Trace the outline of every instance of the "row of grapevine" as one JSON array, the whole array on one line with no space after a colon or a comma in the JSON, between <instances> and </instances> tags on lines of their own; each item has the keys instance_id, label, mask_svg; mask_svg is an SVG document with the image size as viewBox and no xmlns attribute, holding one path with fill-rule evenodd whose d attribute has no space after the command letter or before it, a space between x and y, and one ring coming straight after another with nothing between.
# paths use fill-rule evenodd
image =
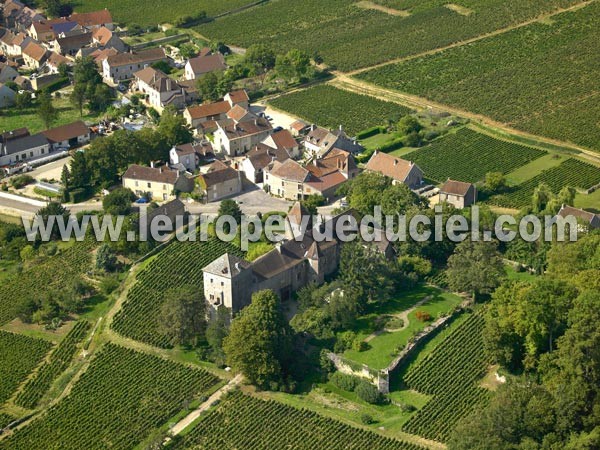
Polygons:
<instances>
[{"instance_id":1,"label":"row of grapevine","mask_svg":"<svg viewBox=\"0 0 600 450\"><path fill-rule=\"evenodd\" d=\"M0 413L0 430L1 430L7 426L15 420L15 418L8 414L4 413Z\"/></svg>"},{"instance_id":2,"label":"row of grapevine","mask_svg":"<svg viewBox=\"0 0 600 450\"><path fill-rule=\"evenodd\" d=\"M395 121L410 112L407 108L393 103L380 100L370 96L358 94L333 87L329 85L318 85L308 89L291 93L274 99L269 102L273 106L326 128L336 129L342 124L349 135L354 135L361 131L374 126L385 125L388 119Z\"/></svg>"},{"instance_id":3,"label":"row of grapevine","mask_svg":"<svg viewBox=\"0 0 600 450\"><path fill-rule=\"evenodd\" d=\"M27 382L23 390L16 396L15 403L19 406L31 409L35 408L43 396L48 390L55 379L63 372L67 369L77 351L78 345L86 335L91 325L85 320L79 320L54 351L50 355L48 361L45 362L35 376Z\"/></svg>"},{"instance_id":4,"label":"row of grapevine","mask_svg":"<svg viewBox=\"0 0 600 450\"><path fill-rule=\"evenodd\" d=\"M488 172L498 172L507 173L546 154L544 151L529 147L496 139L467 128L464 128L453 134L449 134L420 149L405 155L405 159L413 161L423 170L426 178L439 182L445 182L448 178L466 182L476 182L482 180Z\"/></svg>"},{"instance_id":5,"label":"row of grapevine","mask_svg":"<svg viewBox=\"0 0 600 450\"><path fill-rule=\"evenodd\" d=\"M408 14L390 14L370 8L370 2L358 2L354 0L304 0L300 2L292 0L279 0L196 27L198 31L209 38L246 48L254 44L265 44L281 52L296 48L322 56L326 64L343 71L370 66L394 59L424 52L487 33L513 24L522 22L560 7L575 4L577 0L538 0L511 2L500 0L470 0L469 8L477 12L468 16L461 15L445 7L439 2L419 2L425 6L417 8L409 7Z\"/></svg>"},{"instance_id":6,"label":"row of grapevine","mask_svg":"<svg viewBox=\"0 0 600 450\"><path fill-rule=\"evenodd\" d=\"M115 316L113 327L116 331L125 336L159 347L168 348L170 345L165 335L160 332L159 321L164 292L169 289L189 285L196 286L201 292L203 288L203 277L202 268L226 252L240 256L244 256L238 247L211 237L207 242L174 242L161 251L137 277L136 283L129 292L121 310Z\"/></svg>"},{"instance_id":7,"label":"row of grapevine","mask_svg":"<svg viewBox=\"0 0 600 450\"><path fill-rule=\"evenodd\" d=\"M463 322L426 357L408 369L403 380L411 389L435 396L403 426L405 431L438 441L446 441L457 422L487 400L489 392L477 386L477 382L484 376L487 366L487 361L483 350L482 333L485 319L479 314L474 312Z\"/></svg>"},{"instance_id":8,"label":"row of grapevine","mask_svg":"<svg viewBox=\"0 0 600 450\"><path fill-rule=\"evenodd\" d=\"M600 184L600 168L591 164L570 158L566 160L558 166L548 169L536 176L517 186L510 192L492 197L489 202L499 206L513 208L520 208L531 204L534 190L542 183L546 184L556 195L563 187L568 186L585 190Z\"/></svg>"},{"instance_id":9,"label":"row of grapevine","mask_svg":"<svg viewBox=\"0 0 600 450\"><path fill-rule=\"evenodd\" d=\"M297 450L364 450L368 449L387 450L417 450L423 447L379 435L372 432L353 427L305 409L300 410L271 400L267 401L255 398L235 390L219 406L205 417L180 441L169 447L173 450L190 449L239 449L268 450L290 448Z\"/></svg>"},{"instance_id":10,"label":"row of grapevine","mask_svg":"<svg viewBox=\"0 0 600 450\"><path fill-rule=\"evenodd\" d=\"M5 323L15 318L19 307L26 299L40 295L51 289L59 290L68 287L72 282L91 267L91 251L94 245L93 240L87 239L81 242L75 242L72 246L56 255L48 257L45 261L12 276L4 281L0 287L0 325Z\"/></svg>"},{"instance_id":11,"label":"row of grapevine","mask_svg":"<svg viewBox=\"0 0 600 450\"><path fill-rule=\"evenodd\" d=\"M112 344L106 344L74 386L68 396L26 426L0 442L0 449L21 450L39 449L54 450L88 450L103 449L128 450L133 448L146 438L151 432L162 425L197 396L202 395L220 380L204 370L193 368Z\"/></svg>"},{"instance_id":12,"label":"row of grapevine","mask_svg":"<svg viewBox=\"0 0 600 450\"><path fill-rule=\"evenodd\" d=\"M8 332L0 330L0 405L10 398L17 388L28 376L48 352L52 346L48 341Z\"/></svg>"},{"instance_id":13,"label":"row of grapevine","mask_svg":"<svg viewBox=\"0 0 600 450\"><path fill-rule=\"evenodd\" d=\"M358 75L360 79L384 87L424 97L434 101L486 116L524 131L600 150L598 135L598 118L600 114L600 70L597 64L600 54L597 44L600 40L600 3L591 2L583 8L555 16L551 22L537 22L469 44L398 63L375 68ZM507 8L519 7L527 3L531 5L539 2L504 2ZM478 11L467 18L487 15L485 11ZM477 2L468 1L468 7ZM511 16L513 11L507 11L507 16Z\"/></svg>"}]
</instances>

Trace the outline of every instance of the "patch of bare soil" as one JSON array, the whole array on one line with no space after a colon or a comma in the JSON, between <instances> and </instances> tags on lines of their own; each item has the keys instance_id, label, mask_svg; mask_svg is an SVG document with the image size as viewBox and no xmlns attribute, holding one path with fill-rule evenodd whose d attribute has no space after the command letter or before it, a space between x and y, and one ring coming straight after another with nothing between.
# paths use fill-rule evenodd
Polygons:
<instances>
[{"instance_id":1,"label":"patch of bare soil","mask_svg":"<svg viewBox=\"0 0 600 450\"><path fill-rule=\"evenodd\" d=\"M403 10L398 10L380 5L370 1L363 0L356 3L355 2L355 6L364 9L376 10L393 16L406 17L410 15L409 11Z\"/></svg>"},{"instance_id":2,"label":"patch of bare soil","mask_svg":"<svg viewBox=\"0 0 600 450\"><path fill-rule=\"evenodd\" d=\"M449 4L443 5L447 8L461 15L466 16L472 15L474 11L470 9L460 5L454 4Z\"/></svg>"}]
</instances>

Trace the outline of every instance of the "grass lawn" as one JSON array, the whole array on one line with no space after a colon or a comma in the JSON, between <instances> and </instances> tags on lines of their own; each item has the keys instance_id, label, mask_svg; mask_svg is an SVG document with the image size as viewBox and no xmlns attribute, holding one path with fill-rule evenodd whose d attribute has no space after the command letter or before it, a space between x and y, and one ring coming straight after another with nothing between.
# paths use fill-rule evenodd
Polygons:
<instances>
[{"instance_id":1,"label":"grass lawn","mask_svg":"<svg viewBox=\"0 0 600 450\"><path fill-rule=\"evenodd\" d=\"M514 186L529 180L543 171L557 166L566 160L567 156L556 154L547 154L524 165L506 175L506 178L509 185Z\"/></svg>"},{"instance_id":2,"label":"grass lawn","mask_svg":"<svg viewBox=\"0 0 600 450\"><path fill-rule=\"evenodd\" d=\"M360 142L367 150L380 148L382 145L395 139L396 135L393 133L382 133L374 135L368 138L362 139Z\"/></svg>"},{"instance_id":3,"label":"grass lawn","mask_svg":"<svg viewBox=\"0 0 600 450\"><path fill-rule=\"evenodd\" d=\"M18 110L14 108L0 110L0 130L11 130L22 127L27 127L31 133L36 133L45 130L45 126L39 117L35 108L30 108L23 110ZM54 105L59 111L58 121L52 126L54 127L71 123L78 120L83 120L89 122L94 122L98 120L99 115L87 113L84 109L84 115L81 119L79 112L71 105L67 96L63 96L54 100Z\"/></svg>"},{"instance_id":4,"label":"grass lawn","mask_svg":"<svg viewBox=\"0 0 600 450\"><path fill-rule=\"evenodd\" d=\"M588 210L595 211L596 213L600 213L600 189L590 194L577 194L575 200L575 206L579 208L584 208Z\"/></svg>"},{"instance_id":5,"label":"grass lawn","mask_svg":"<svg viewBox=\"0 0 600 450\"><path fill-rule=\"evenodd\" d=\"M412 312L408 314L408 324L401 330L393 332L383 332L369 341L369 349L362 352L350 349L344 353L344 357L359 363L365 364L374 369L382 369L388 366L393 359L412 336L426 327L428 323L419 321L416 317L417 310L429 313L434 320L442 314L447 313L460 304L462 300L459 296L441 291L432 287L422 287L406 296L400 296L387 303L380 310L381 315L404 311L427 296L432 294L432 298ZM368 333L362 333L365 337Z\"/></svg>"}]
</instances>

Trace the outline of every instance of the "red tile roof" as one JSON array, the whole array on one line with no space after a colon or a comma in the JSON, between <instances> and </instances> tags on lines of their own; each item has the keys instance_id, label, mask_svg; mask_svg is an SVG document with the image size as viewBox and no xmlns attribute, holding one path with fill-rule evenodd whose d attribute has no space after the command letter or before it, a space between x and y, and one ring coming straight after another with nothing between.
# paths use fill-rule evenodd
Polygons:
<instances>
[{"instance_id":1,"label":"red tile roof","mask_svg":"<svg viewBox=\"0 0 600 450\"><path fill-rule=\"evenodd\" d=\"M210 72L220 70L225 70L227 66L223 57L220 53L204 56L200 56L193 58L189 59L189 63L193 72L196 76L204 74Z\"/></svg>"},{"instance_id":2,"label":"red tile roof","mask_svg":"<svg viewBox=\"0 0 600 450\"><path fill-rule=\"evenodd\" d=\"M187 109L192 119L196 119L214 116L227 113L231 109L231 105L226 101L220 101L216 102L202 105L192 106Z\"/></svg>"},{"instance_id":3,"label":"red tile roof","mask_svg":"<svg viewBox=\"0 0 600 450\"><path fill-rule=\"evenodd\" d=\"M86 135L90 133L89 127L87 127L83 121L77 121L72 123L68 124L44 131L42 133L50 142L55 143L62 142L71 139Z\"/></svg>"},{"instance_id":4,"label":"red tile roof","mask_svg":"<svg viewBox=\"0 0 600 450\"><path fill-rule=\"evenodd\" d=\"M125 178L144 181L158 182L169 184L175 184L179 176L178 172L164 167L154 168L133 164L125 172L122 177L124 180Z\"/></svg>"},{"instance_id":5,"label":"red tile roof","mask_svg":"<svg viewBox=\"0 0 600 450\"><path fill-rule=\"evenodd\" d=\"M440 189L440 192L448 194L456 195L461 196L465 196L473 185L469 183L458 181L448 179L443 185Z\"/></svg>"},{"instance_id":6,"label":"red tile roof","mask_svg":"<svg viewBox=\"0 0 600 450\"><path fill-rule=\"evenodd\" d=\"M97 11L85 13L75 13L69 16L69 20L77 22L80 26L88 27L104 25L113 23L113 19L109 10L106 9Z\"/></svg>"},{"instance_id":7,"label":"red tile roof","mask_svg":"<svg viewBox=\"0 0 600 450\"><path fill-rule=\"evenodd\" d=\"M412 170L416 167L419 168L414 163L402 159L382 152L375 152L366 165L366 169L371 171L378 172L395 180L403 182L405 181Z\"/></svg>"}]
</instances>

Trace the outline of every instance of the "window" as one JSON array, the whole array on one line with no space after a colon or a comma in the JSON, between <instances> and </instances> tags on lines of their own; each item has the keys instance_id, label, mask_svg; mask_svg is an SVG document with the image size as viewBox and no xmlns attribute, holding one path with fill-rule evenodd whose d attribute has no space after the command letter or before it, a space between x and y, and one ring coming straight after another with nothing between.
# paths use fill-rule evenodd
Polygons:
<instances>
[{"instance_id":1,"label":"window","mask_svg":"<svg viewBox=\"0 0 600 450\"><path fill-rule=\"evenodd\" d=\"M221 282L221 286L223 287L224 286L224 282L222 280Z\"/></svg>"},{"instance_id":2,"label":"window","mask_svg":"<svg viewBox=\"0 0 600 450\"><path fill-rule=\"evenodd\" d=\"M167 185L165 184L163 184L163 190L166 190L167 189Z\"/></svg>"},{"instance_id":3,"label":"window","mask_svg":"<svg viewBox=\"0 0 600 450\"><path fill-rule=\"evenodd\" d=\"M34 153L33 155L33 151L30 151L30 152L29 156L32 157L33 157Z\"/></svg>"},{"instance_id":4,"label":"window","mask_svg":"<svg viewBox=\"0 0 600 450\"><path fill-rule=\"evenodd\" d=\"M137 180L135 182L135 187L138 187L139 184Z\"/></svg>"},{"instance_id":5,"label":"window","mask_svg":"<svg viewBox=\"0 0 600 450\"><path fill-rule=\"evenodd\" d=\"M148 189L149 188L151 188L151 184L149 181L147 184Z\"/></svg>"},{"instance_id":6,"label":"window","mask_svg":"<svg viewBox=\"0 0 600 450\"><path fill-rule=\"evenodd\" d=\"M214 281L214 279L211 278L210 281L212 284Z\"/></svg>"}]
</instances>

